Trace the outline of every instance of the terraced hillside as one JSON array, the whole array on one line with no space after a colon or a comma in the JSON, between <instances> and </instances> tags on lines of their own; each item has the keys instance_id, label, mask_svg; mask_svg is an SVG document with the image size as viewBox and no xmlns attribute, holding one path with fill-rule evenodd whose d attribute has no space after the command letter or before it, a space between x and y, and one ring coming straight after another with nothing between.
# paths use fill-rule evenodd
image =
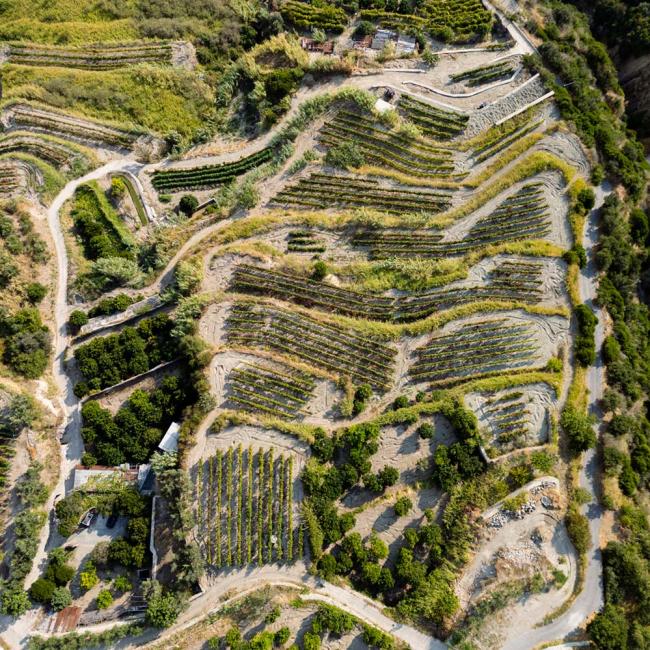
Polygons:
<instances>
[{"instance_id":1,"label":"terraced hillside","mask_svg":"<svg viewBox=\"0 0 650 650\"><path fill-rule=\"evenodd\" d=\"M149 3L37 5L29 18L19 0L0 5L3 77L0 155L0 290L20 295L1 320L0 345L3 366L34 382L29 388L57 418L57 437L66 447L50 494L23 508L54 510L31 535L33 566L16 574L12 541L7 535L6 576L17 602L25 593L48 609L48 630L64 625L53 612L79 606L81 627L130 615L161 633L127 641L154 647L240 647L240 631L253 645L379 648L505 647L525 638L526 648L552 641L594 613L581 599L582 580L593 581L581 543L593 533L581 509L593 495L593 480L580 491L579 453L595 442L586 406L601 393L588 379L602 325L592 313L591 245L582 237L598 197L589 185L593 156L561 118L548 77L530 68L531 43L489 4L470 0L422 1L409 12L370 2L356 13L346 5L289 0L268 11L255 3L176 7ZM49 276L50 287L33 287L11 256ZM298 583L302 598L282 601L281 614L264 608ZM39 618L29 615L7 627L17 639ZM292 613L312 600L322 601L307 622ZM48 224L52 260L36 232ZM110 633L139 636L133 625ZM8 440L2 452L9 459L15 446Z\"/></svg>"}]
</instances>

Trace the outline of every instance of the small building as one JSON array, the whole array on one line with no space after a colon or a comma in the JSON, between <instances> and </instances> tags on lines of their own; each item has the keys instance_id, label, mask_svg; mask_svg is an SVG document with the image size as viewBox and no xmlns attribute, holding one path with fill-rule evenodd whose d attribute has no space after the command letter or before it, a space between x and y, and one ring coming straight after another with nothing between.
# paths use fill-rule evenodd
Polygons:
<instances>
[{"instance_id":1,"label":"small building","mask_svg":"<svg viewBox=\"0 0 650 650\"><path fill-rule=\"evenodd\" d=\"M322 42L315 41L314 39L306 37L302 37L300 40L300 44L303 49L310 52L316 52L324 54L333 54L334 48L334 42L331 40L329 40Z\"/></svg>"},{"instance_id":2,"label":"small building","mask_svg":"<svg viewBox=\"0 0 650 650\"><path fill-rule=\"evenodd\" d=\"M384 29L378 29L373 38L371 44L371 48L375 50L382 50L389 41L397 41L398 36L396 32L392 30Z\"/></svg>"},{"instance_id":3,"label":"small building","mask_svg":"<svg viewBox=\"0 0 650 650\"><path fill-rule=\"evenodd\" d=\"M397 53L402 54L411 54L415 52L417 46L415 38L410 36L403 35L399 35L397 39L396 45L396 49Z\"/></svg>"},{"instance_id":4,"label":"small building","mask_svg":"<svg viewBox=\"0 0 650 650\"><path fill-rule=\"evenodd\" d=\"M168 453L176 452L178 448L178 440L180 432L180 423L172 422L158 446L161 451Z\"/></svg>"},{"instance_id":5,"label":"small building","mask_svg":"<svg viewBox=\"0 0 650 650\"><path fill-rule=\"evenodd\" d=\"M73 489L77 489L85 485L91 480L102 479L117 477L131 483L137 483L138 475L138 468L132 468L127 464L116 467L99 466L85 467L80 465L75 467Z\"/></svg>"}]
</instances>

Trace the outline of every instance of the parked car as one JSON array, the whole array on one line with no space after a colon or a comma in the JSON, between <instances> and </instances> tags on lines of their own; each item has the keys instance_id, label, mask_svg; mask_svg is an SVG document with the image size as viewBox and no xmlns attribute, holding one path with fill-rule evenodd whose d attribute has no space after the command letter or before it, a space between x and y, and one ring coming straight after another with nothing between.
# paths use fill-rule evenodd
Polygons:
<instances>
[{"instance_id":1,"label":"parked car","mask_svg":"<svg viewBox=\"0 0 650 650\"><path fill-rule=\"evenodd\" d=\"M108 518L106 524L107 528L111 529L114 527L118 520L119 516L119 514L113 512Z\"/></svg>"},{"instance_id":2,"label":"parked car","mask_svg":"<svg viewBox=\"0 0 650 650\"><path fill-rule=\"evenodd\" d=\"M87 528L91 526L95 519L97 515L97 508L91 508L84 516L80 522L80 527Z\"/></svg>"}]
</instances>

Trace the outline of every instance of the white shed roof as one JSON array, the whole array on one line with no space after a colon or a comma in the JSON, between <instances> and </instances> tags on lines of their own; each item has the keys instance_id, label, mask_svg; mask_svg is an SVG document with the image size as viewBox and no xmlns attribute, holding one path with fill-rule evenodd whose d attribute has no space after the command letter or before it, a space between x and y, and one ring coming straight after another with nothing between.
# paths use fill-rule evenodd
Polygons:
<instances>
[{"instance_id":1,"label":"white shed roof","mask_svg":"<svg viewBox=\"0 0 650 650\"><path fill-rule=\"evenodd\" d=\"M172 422L164 436L157 447L165 452L169 453L177 451L178 445L178 441L180 430L180 423Z\"/></svg>"}]
</instances>

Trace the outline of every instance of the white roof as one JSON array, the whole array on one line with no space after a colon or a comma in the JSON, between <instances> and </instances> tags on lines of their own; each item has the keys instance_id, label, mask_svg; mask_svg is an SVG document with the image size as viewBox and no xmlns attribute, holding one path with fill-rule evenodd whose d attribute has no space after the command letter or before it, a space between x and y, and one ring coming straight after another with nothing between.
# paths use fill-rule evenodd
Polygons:
<instances>
[{"instance_id":1,"label":"white roof","mask_svg":"<svg viewBox=\"0 0 650 650\"><path fill-rule=\"evenodd\" d=\"M90 479L110 477L121 471L117 468L113 469L109 468L104 469L92 468L76 468L74 474L74 490L86 484Z\"/></svg>"},{"instance_id":2,"label":"white roof","mask_svg":"<svg viewBox=\"0 0 650 650\"><path fill-rule=\"evenodd\" d=\"M177 451L178 445L178 441L180 430L180 424L173 421L157 447L161 450L168 453Z\"/></svg>"},{"instance_id":3,"label":"white roof","mask_svg":"<svg viewBox=\"0 0 650 650\"><path fill-rule=\"evenodd\" d=\"M376 101L374 108L378 113L383 113L394 108L391 104L387 102L380 98Z\"/></svg>"}]
</instances>

